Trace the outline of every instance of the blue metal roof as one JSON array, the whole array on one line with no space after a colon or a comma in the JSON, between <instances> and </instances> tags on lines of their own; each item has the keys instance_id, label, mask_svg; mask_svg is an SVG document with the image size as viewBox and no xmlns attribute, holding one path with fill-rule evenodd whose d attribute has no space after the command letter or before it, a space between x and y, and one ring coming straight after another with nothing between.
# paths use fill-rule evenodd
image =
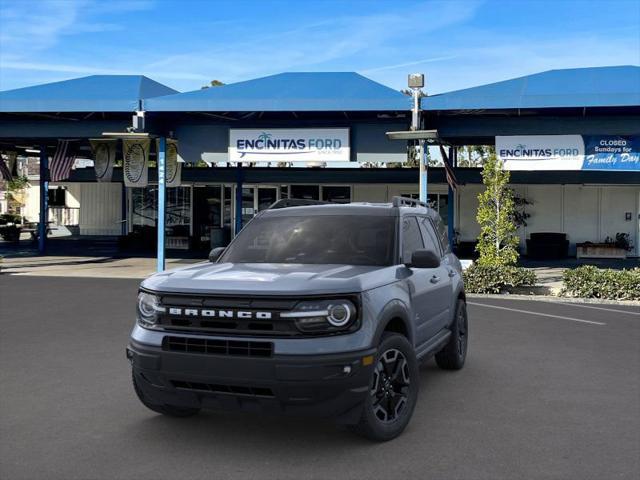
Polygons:
<instances>
[{"instance_id":1,"label":"blue metal roof","mask_svg":"<svg viewBox=\"0 0 640 480\"><path fill-rule=\"evenodd\" d=\"M0 112L131 112L138 109L140 100L157 96L174 94L178 92L173 89L141 75L95 75L80 78L10 90L0 92Z\"/></svg>"},{"instance_id":2,"label":"blue metal roof","mask_svg":"<svg viewBox=\"0 0 640 480\"><path fill-rule=\"evenodd\" d=\"M589 107L640 106L640 66L613 66L611 67L600 67L554 70L476 87L426 97L422 99L422 108L427 111L450 110L525 109Z\"/></svg>"},{"instance_id":3,"label":"blue metal roof","mask_svg":"<svg viewBox=\"0 0 640 480\"><path fill-rule=\"evenodd\" d=\"M397 91L369 79L354 72L305 72L301 73L284 73L222 86L150 99L144 102L145 110L169 112L181 111L210 112L265 111L403 111L411 109L410 98Z\"/></svg>"}]
</instances>

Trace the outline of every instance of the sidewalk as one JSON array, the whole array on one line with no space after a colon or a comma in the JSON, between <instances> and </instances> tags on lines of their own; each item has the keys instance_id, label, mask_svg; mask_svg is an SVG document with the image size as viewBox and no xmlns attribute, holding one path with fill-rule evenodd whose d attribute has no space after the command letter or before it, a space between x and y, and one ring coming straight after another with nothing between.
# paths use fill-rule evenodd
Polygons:
<instances>
[{"instance_id":1,"label":"sidewalk","mask_svg":"<svg viewBox=\"0 0 640 480\"><path fill-rule=\"evenodd\" d=\"M4 258L0 264L0 271L5 274L44 276L112 278L145 278L156 271L156 258L130 258L59 256L34 256L32 257ZM203 261L191 259L167 259L166 268L171 269Z\"/></svg>"}]
</instances>

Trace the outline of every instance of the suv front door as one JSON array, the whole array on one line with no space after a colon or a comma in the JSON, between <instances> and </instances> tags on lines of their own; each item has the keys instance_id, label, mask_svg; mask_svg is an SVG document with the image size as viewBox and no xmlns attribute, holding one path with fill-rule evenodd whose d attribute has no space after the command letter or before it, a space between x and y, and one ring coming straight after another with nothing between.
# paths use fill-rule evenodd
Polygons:
<instances>
[{"instance_id":1,"label":"suv front door","mask_svg":"<svg viewBox=\"0 0 640 480\"><path fill-rule=\"evenodd\" d=\"M437 268L417 268L411 267L412 274L406 279L411 293L412 303L413 319L416 329L416 345L422 345L434 336L446 322L449 308L448 304L451 295L450 284L446 270L442 265ZM430 249L440 256L441 252L434 243L421 233L417 217L413 216L402 217L402 262L408 265L411 261L411 256L415 250L426 248Z\"/></svg>"}]
</instances>

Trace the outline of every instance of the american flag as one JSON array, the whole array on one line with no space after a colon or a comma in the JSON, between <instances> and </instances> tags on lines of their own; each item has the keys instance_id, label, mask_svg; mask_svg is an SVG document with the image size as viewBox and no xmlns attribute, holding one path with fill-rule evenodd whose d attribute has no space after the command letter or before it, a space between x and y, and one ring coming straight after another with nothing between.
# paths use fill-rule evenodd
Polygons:
<instances>
[{"instance_id":1,"label":"american flag","mask_svg":"<svg viewBox=\"0 0 640 480\"><path fill-rule=\"evenodd\" d=\"M446 177L447 182L452 189L456 189L458 187L458 183L456 178L455 173L452 167L449 159L442 145L440 145L440 152L443 159Z\"/></svg>"},{"instance_id":2,"label":"american flag","mask_svg":"<svg viewBox=\"0 0 640 480\"><path fill-rule=\"evenodd\" d=\"M73 164L76 158L76 153L71 140L58 140L57 148L52 158L49 166L50 176L50 182L58 182L69 178Z\"/></svg>"},{"instance_id":3,"label":"american flag","mask_svg":"<svg viewBox=\"0 0 640 480\"><path fill-rule=\"evenodd\" d=\"M0 177L7 181L11 181L13 178L13 176L10 169L0 154Z\"/></svg>"}]
</instances>

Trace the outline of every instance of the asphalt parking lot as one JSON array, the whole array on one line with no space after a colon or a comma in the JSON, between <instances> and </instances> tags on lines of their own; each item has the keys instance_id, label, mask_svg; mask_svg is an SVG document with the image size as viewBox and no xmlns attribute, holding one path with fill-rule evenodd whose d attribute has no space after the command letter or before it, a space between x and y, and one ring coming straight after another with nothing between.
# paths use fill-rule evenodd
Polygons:
<instances>
[{"instance_id":1,"label":"asphalt parking lot","mask_svg":"<svg viewBox=\"0 0 640 480\"><path fill-rule=\"evenodd\" d=\"M566 304L495 299L470 299L470 350L466 368L456 373L439 371L431 361L422 366L421 393L412 423L401 437L387 444L373 444L325 421L210 412L188 419L164 418L144 409L133 393L124 349L133 320L137 280L0 276L0 479L213 479L246 478L275 479L385 478L428 479L611 479L640 477L640 308L627 306Z\"/></svg>"}]
</instances>

